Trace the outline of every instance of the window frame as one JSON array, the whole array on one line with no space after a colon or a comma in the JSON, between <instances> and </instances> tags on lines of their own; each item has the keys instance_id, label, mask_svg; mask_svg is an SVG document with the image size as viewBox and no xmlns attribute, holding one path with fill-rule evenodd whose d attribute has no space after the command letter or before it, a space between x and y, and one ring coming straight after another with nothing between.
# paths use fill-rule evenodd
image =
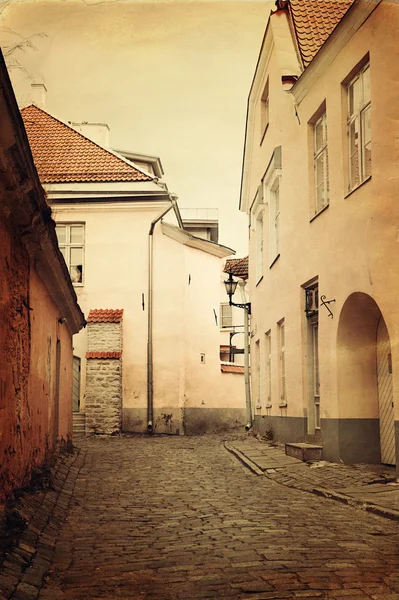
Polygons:
<instances>
[{"instance_id":1,"label":"window frame","mask_svg":"<svg viewBox=\"0 0 399 600\"><path fill-rule=\"evenodd\" d=\"M266 132L269 126L270 120L270 104L269 81L269 77L268 77L265 85L263 90L260 102L260 110L261 130L260 145L262 145Z\"/></svg>"},{"instance_id":2,"label":"window frame","mask_svg":"<svg viewBox=\"0 0 399 600\"><path fill-rule=\"evenodd\" d=\"M372 142L371 129L370 124L370 139L365 143L365 132L366 114L371 111L370 76L370 62L369 60L359 68L351 79L347 82L346 87L347 125L348 151L348 191L351 192L371 177L371 146ZM358 181L354 181L353 174L352 160L356 153L351 151L352 141L352 126L358 122L357 129L354 130L355 138L357 133L358 139L357 149L358 157L357 163L358 167ZM352 98L351 91L359 80L360 82L361 99L358 106L351 109L351 102ZM366 164L365 149L368 144L370 147L370 172L366 173ZM368 79L369 83L368 90L368 96L365 100L364 75L368 70Z\"/></svg>"},{"instance_id":3,"label":"window frame","mask_svg":"<svg viewBox=\"0 0 399 600\"><path fill-rule=\"evenodd\" d=\"M85 283L85 251L86 233L85 222L77 222L56 222L56 232L59 249L63 255L73 286L78 287L83 287ZM71 249L81 249L82 253L82 272L81 281L73 281L71 273ZM81 243L75 243L70 241L71 239L70 232L72 227L82 227L83 234ZM64 226L66 230L65 241L64 243L60 243L57 231L59 231ZM66 252L64 253L62 249Z\"/></svg>"},{"instance_id":4,"label":"window frame","mask_svg":"<svg viewBox=\"0 0 399 600\"><path fill-rule=\"evenodd\" d=\"M285 354L286 346L286 336L285 319L281 319L277 324L278 328L278 341L279 363L279 389L280 399L279 408L286 408L288 403L287 401L286 382L286 358Z\"/></svg>"},{"instance_id":5,"label":"window frame","mask_svg":"<svg viewBox=\"0 0 399 600\"><path fill-rule=\"evenodd\" d=\"M265 335L265 346L266 368L266 387L267 399L266 408L272 408L272 348L271 331L269 330Z\"/></svg>"},{"instance_id":6,"label":"window frame","mask_svg":"<svg viewBox=\"0 0 399 600\"><path fill-rule=\"evenodd\" d=\"M230 304L226 302L221 302L223 303L220 303L219 311L219 315L220 329L224 331L233 328L233 308ZM230 317L230 324L225 326L224 322L227 316L223 314L227 306L230 311L229 319Z\"/></svg>"},{"instance_id":7,"label":"window frame","mask_svg":"<svg viewBox=\"0 0 399 600\"><path fill-rule=\"evenodd\" d=\"M314 191L315 195L314 210L314 215L316 215L323 211L329 204L329 172L328 149L327 116L326 110L325 110L313 124L313 158L314 180ZM319 202L318 193L319 184L318 186L318 161L323 157L323 178L322 182L323 188L323 198L320 204ZM317 127L321 124L322 128L322 143L318 148L317 144Z\"/></svg>"}]
</instances>

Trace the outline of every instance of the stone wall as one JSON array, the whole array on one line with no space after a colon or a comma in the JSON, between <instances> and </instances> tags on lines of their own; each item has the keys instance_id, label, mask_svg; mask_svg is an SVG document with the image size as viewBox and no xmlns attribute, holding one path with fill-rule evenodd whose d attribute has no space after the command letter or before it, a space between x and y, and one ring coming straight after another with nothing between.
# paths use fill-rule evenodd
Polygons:
<instances>
[{"instance_id":1,"label":"stone wall","mask_svg":"<svg viewBox=\"0 0 399 600\"><path fill-rule=\"evenodd\" d=\"M121 430L122 420L122 367L120 359L97 359L91 358L87 360L86 399L86 431L89 433L99 433L110 434L117 433Z\"/></svg>"},{"instance_id":2,"label":"stone wall","mask_svg":"<svg viewBox=\"0 0 399 600\"><path fill-rule=\"evenodd\" d=\"M122 352L122 328L120 323L97 323L95 322L88 325L87 337L88 351L91 352L101 351L112 352Z\"/></svg>"},{"instance_id":3,"label":"stone wall","mask_svg":"<svg viewBox=\"0 0 399 600\"><path fill-rule=\"evenodd\" d=\"M89 313L87 337L86 386L86 433L114 434L120 432L122 427L122 364L121 360L122 344L122 322L91 322Z\"/></svg>"}]
</instances>

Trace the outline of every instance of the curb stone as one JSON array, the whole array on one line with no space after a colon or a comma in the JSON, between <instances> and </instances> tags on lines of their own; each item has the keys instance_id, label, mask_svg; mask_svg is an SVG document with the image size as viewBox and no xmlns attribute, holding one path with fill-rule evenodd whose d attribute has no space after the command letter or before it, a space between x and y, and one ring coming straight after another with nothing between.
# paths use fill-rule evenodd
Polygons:
<instances>
[{"instance_id":1,"label":"curb stone","mask_svg":"<svg viewBox=\"0 0 399 600\"><path fill-rule=\"evenodd\" d=\"M245 456L246 455L226 442L224 444L227 451L234 455L237 459L253 473L257 475L263 475L274 482L289 488L296 489L345 504L352 507L356 508L393 520L399 521L399 511L383 507L370 503L355 499L350 496L325 488L313 487L303 485L294 478L290 477L291 481L283 482L269 476L269 473L274 473L276 469L269 469L264 472L253 462Z\"/></svg>"}]
</instances>

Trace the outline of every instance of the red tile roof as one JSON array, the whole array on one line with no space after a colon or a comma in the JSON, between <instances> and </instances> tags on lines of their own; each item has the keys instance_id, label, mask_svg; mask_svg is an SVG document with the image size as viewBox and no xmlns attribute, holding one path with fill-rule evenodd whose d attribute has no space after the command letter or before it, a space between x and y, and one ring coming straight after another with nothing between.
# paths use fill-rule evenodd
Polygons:
<instances>
[{"instance_id":1,"label":"red tile roof","mask_svg":"<svg viewBox=\"0 0 399 600\"><path fill-rule=\"evenodd\" d=\"M88 323L98 322L99 323L103 323L107 322L112 323L117 323L121 322L123 315L123 309L92 309L89 313L87 320Z\"/></svg>"},{"instance_id":2,"label":"red tile roof","mask_svg":"<svg viewBox=\"0 0 399 600\"><path fill-rule=\"evenodd\" d=\"M244 366L238 365L229 365L221 364L221 370L222 372L240 374L244 374Z\"/></svg>"},{"instance_id":3,"label":"red tile roof","mask_svg":"<svg viewBox=\"0 0 399 600\"><path fill-rule=\"evenodd\" d=\"M223 271L227 273L232 272L233 275L241 278L245 280L248 279L249 257L247 257L236 259L229 259L227 260Z\"/></svg>"},{"instance_id":4,"label":"red tile roof","mask_svg":"<svg viewBox=\"0 0 399 600\"><path fill-rule=\"evenodd\" d=\"M86 358L91 359L120 359L121 357L121 352L87 352L86 354Z\"/></svg>"},{"instance_id":5,"label":"red tile roof","mask_svg":"<svg viewBox=\"0 0 399 600\"><path fill-rule=\"evenodd\" d=\"M97 144L36 106L31 105L21 110L21 111L36 167L42 183L103 182L121 182L152 181L151 177L143 173L132 165Z\"/></svg>"},{"instance_id":6,"label":"red tile roof","mask_svg":"<svg viewBox=\"0 0 399 600\"><path fill-rule=\"evenodd\" d=\"M305 68L307 67L353 3L355 0L290 0L289 5L295 32L299 49Z\"/></svg>"}]
</instances>

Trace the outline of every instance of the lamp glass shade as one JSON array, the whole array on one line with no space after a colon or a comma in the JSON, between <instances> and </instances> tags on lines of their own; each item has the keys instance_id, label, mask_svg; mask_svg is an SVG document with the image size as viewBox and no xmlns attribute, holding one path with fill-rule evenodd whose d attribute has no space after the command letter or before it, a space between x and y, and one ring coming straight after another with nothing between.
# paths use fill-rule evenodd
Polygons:
<instances>
[{"instance_id":1,"label":"lamp glass shade","mask_svg":"<svg viewBox=\"0 0 399 600\"><path fill-rule=\"evenodd\" d=\"M225 281L224 282L227 294L227 295L231 297L235 293L237 285L237 282L229 278L229 280Z\"/></svg>"}]
</instances>

